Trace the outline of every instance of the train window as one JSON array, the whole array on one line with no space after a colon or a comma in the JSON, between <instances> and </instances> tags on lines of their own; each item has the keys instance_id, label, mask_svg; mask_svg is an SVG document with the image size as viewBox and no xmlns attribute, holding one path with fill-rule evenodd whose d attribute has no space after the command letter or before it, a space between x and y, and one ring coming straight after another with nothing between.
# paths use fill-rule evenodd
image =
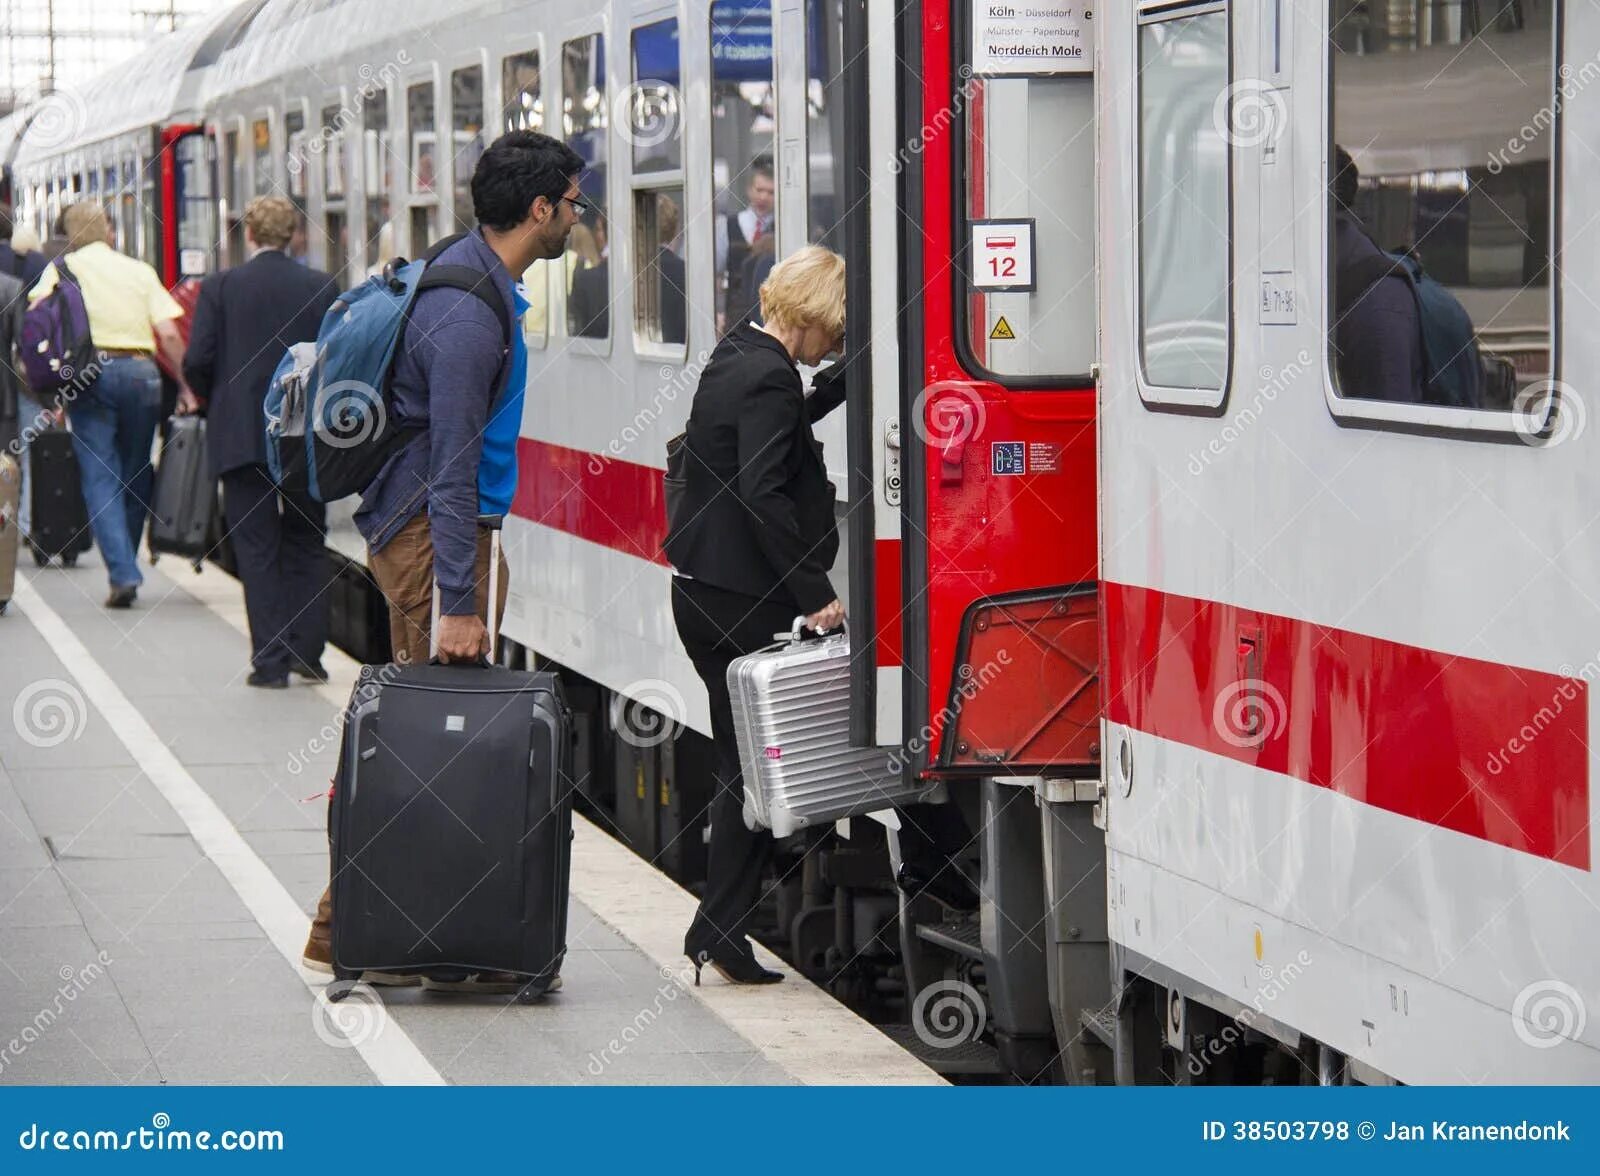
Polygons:
<instances>
[{"instance_id":1,"label":"train window","mask_svg":"<svg viewBox=\"0 0 1600 1176\"><path fill-rule=\"evenodd\" d=\"M454 214L457 225L471 225L473 221L470 182L478 160L484 150L483 133L484 121L483 70L479 65L454 70L451 76L452 162Z\"/></svg>"},{"instance_id":2,"label":"train window","mask_svg":"<svg viewBox=\"0 0 1600 1176\"><path fill-rule=\"evenodd\" d=\"M564 43L562 53L563 130L568 143L583 159L586 166L579 179L584 201L590 206L569 236L566 262L568 271L567 312L569 334L576 337L601 338L609 337L609 257L606 191L607 165L607 108L603 34L596 33Z\"/></svg>"},{"instance_id":3,"label":"train window","mask_svg":"<svg viewBox=\"0 0 1600 1176\"><path fill-rule=\"evenodd\" d=\"M179 138L174 145L176 196L178 219L178 277L202 277L214 267L215 234L211 173L206 156L206 144L203 134L193 133Z\"/></svg>"},{"instance_id":4,"label":"train window","mask_svg":"<svg viewBox=\"0 0 1600 1176\"><path fill-rule=\"evenodd\" d=\"M651 343L682 346L687 340L687 308L685 263L682 244L683 190L680 186L637 191L634 198L636 276L635 283L635 329L641 338Z\"/></svg>"},{"instance_id":5,"label":"train window","mask_svg":"<svg viewBox=\"0 0 1600 1176\"><path fill-rule=\"evenodd\" d=\"M138 207L138 166L136 156L130 155L124 158L121 165L120 195L121 213L118 240L124 243L119 247L128 252L135 252L137 245L139 216Z\"/></svg>"},{"instance_id":6,"label":"train window","mask_svg":"<svg viewBox=\"0 0 1600 1176\"><path fill-rule=\"evenodd\" d=\"M1409 7L1331 0L1329 54L1332 85L1327 282L1329 370L1336 414L1537 433L1553 425L1554 223L1552 201L1561 108L1551 4L1439 7L1422 19Z\"/></svg>"},{"instance_id":7,"label":"train window","mask_svg":"<svg viewBox=\"0 0 1600 1176\"><path fill-rule=\"evenodd\" d=\"M222 198L225 219L224 230L227 266L240 265L245 259L242 215L245 189L245 162L241 144L241 135L237 129L226 130L223 137L224 162L222 172L224 183Z\"/></svg>"},{"instance_id":8,"label":"train window","mask_svg":"<svg viewBox=\"0 0 1600 1176\"><path fill-rule=\"evenodd\" d=\"M526 130L543 131L543 106L540 83L540 52L535 49L506 57L502 63L502 126L504 131Z\"/></svg>"},{"instance_id":9,"label":"train window","mask_svg":"<svg viewBox=\"0 0 1600 1176\"><path fill-rule=\"evenodd\" d=\"M407 91L407 131L409 139L408 187L413 201L409 218L409 256L418 256L437 236L437 203L434 197L437 153L434 87L431 81L410 86Z\"/></svg>"},{"instance_id":10,"label":"train window","mask_svg":"<svg viewBox=\"0 0 1600 1176\"><path fill-rule=\"evenodd\" d=\"M341 106L331 105L321 109L321 141L323 145L323 226L322 241L324 265L340 285L345 283L348 260L348 228L345 201L345 158L344 129L346 114Z\"/></svg>"},{"instance_id":11,"label":"train window","mask_svg":"<svg viewBox=\"0 0 1600 1176\"><path fill-rule=\"evenodd\" d=\"M284 161L288 196L297 211L296 229L288 250L289 255L298 259L305 257L307 248L307 191L306 176L307 154L304 110L297 106L286 111L284 120L286 152Z\"/></svg>"},{"instance_id":12,"label":"train window","mask_svg":"<svg viewBox=\"0 0 1600 1176\"><path fill-rule=\"evenodd\" d=\"M757 289L775 257L777 205L773 152L776 107L771 4L742 0L715 0L710 9L711 65L712 177L715 196L715 304L718 333L757 312Z\"/></svg>"},{"instance_id":13,"label":"train window","mask_svg":"<svg viewBox=\"0 0 1600 1176\"><path fill-rule=\"evenodd\" d=\"M958 91L965 148L965 224L960 225L957 239L978 244L1014 238L1023 224L1030 230L1033 262L1030 284L1007 280L1017 259L995 252L982 264L976 255L964 255L961 296L957 304L968 361L983 373L1026 387L1066 382L1086 384L1097 344L1094 220L1094 85L1092 73L1063 71L1033 76L968 76Z\"/></svg>"},{"instance_id":14,"label":"train window","mask_svg":"<svg viewBox=\"0 0 1600 1176\"><path fill-rule=\"evenodd\" d=\"M396 253L391 212L391 201L396 164L393 151L393 138L389 124L387 92L381 88L365 94L362 101L363 139L362 175L363 179L366 241L364 259L369 274L377 273Z\"/></svg>"},{"instance_id":15,"label":"train window","mask_svg":"<svg viewBox=\"0 0 1600 1176\"><path fill-rule=\"evenodd\" d=\"M1146 401L1219 406L1225 389L1229 359L1229 147L1214 111L1229 82L1229 29L1224 4L1186 7L1174 18L1167 9L1140 16L1139 40L1137 248L1140 363Z\"/></svg>"},{"instance_id":16,"label":"train window","mask_svg":"<svg viewBox=\"0 0 1600 1176\"><path fill-rule=\"evenodd\" d=\"M807 0L807 135L808 243L820 243L838 252L845 253L843 211L838 199L843 187L845 117L843 75L843 0Z\"/></svg>"},{"instance_id":17,"label":"train window","mask_svg":"<svg viewBox=\"0 0 1600 1176\"><path fill-rule=\"evenodd\" d=\"M251 123L251 131L253 155L252 163L253 191L256 196L271 194L277 187L277 178L275 174L275 159L272 149L269 118L258 118Z\"/></svg>"},{"instance_id":18,"label":"train window","mask_svg":"<svg viewBox=\"0 0 1600 1176\"><path fill-rule=\"evenodd\" d=\"M671 18L634 29L632 36L633 84L629 92L624 136L632 145L633 169L636 174L676 170L682 167L681 153L679 37L678 20Z\"/></svg>"}]
</instances>

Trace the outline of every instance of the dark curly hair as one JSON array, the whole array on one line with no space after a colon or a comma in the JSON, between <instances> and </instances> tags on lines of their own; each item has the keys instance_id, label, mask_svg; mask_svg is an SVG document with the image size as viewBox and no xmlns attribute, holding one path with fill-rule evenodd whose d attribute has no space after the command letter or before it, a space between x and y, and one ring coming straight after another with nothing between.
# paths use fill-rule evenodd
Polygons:
<instances>
[{"instance_id":1,"label":"dark curly hair","mask_svg":"<svg viewBox=\"0 0 1600 1176\"><path fill-rule=\"evenodd\" d=\"M583 158L558 139L535 131L512 131L496 139L478 160L471 183L474 216L481 225L497 231L508 231L527 218L529 209L536 197L543 195L553 202L564 193L573 176L582 171L585 165Z\"/></svg>"}]
</instances>

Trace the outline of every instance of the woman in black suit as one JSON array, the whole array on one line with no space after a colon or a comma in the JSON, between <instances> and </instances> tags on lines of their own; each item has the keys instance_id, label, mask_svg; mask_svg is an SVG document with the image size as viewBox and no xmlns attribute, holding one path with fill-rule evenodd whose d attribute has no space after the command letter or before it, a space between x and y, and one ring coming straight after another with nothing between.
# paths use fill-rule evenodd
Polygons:
<instances>
[{"instance_id":1,"label":"woman in black suit","mask_svg":"<svg viewBox=\"0 0 1600 1176\"><path fill-rule=\"evenodd\" d=\"M768 646L800 614L817 632L837 628L845 611L827 576L838 550L833 494L811 425L844 401L841 363L816 375L810 396L805 395L797 365L814 365L842 345L844 322L844 261L826 248L810 245L777 264L760 287L762 323L736 323L714 350L698 385L684 437L684 484L664 550L673 567L672 600L677 631L708 691L719 768L705 893L684 945L697 972L707 963L735 983L773 983L783 976L759 966L746 935L773 842L770 832L748 830L743 819L743 787L725 672L732 659Z\"/></svg>"}]
</instances>

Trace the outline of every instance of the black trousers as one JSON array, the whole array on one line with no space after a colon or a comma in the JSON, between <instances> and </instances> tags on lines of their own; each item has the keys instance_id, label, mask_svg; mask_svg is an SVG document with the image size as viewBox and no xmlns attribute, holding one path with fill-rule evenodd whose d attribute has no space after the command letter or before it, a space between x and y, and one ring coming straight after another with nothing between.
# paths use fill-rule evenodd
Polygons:
<instances>
[{"instance_id":1,"label":"black trousers","mask_svg":"<svg viewBox=\"0 0 1600 1176\"><path fill-rule=\"evenodd\" d=\"M285 494L274 484L265 466L249 465L223 473L224 514L242 582L251 637L253 668L269 676L287 673L293 664L312 666L319 662L326 641L329 568L325 550L326 506L306 496Z\"/></svg>"},{"instance_id":2,"label":"black trousers","mask_svg":"<svg viewBox=\"0 0 1600 1176\"><path fill-rule=\"evenodd\" d=\"M743 817L743 785L726 676L728 665L737 657L773 644L774 634L788 630L797 611L791 604L752 597L674 576L672 584L672 606L678 634L708 692L717 765L711 809L711 834L705 892L684 944L688 955L703 950L749 952L745 936L760 899L760 882L771 855L773 839L769 831L747 829Z\"/></svg>"}]
</instances>

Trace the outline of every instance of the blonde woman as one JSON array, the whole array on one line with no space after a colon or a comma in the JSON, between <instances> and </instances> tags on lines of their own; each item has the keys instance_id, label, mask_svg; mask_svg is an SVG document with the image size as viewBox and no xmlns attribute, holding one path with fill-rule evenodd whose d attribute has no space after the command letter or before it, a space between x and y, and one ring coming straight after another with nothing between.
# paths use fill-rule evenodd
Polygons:
<instances>
[{"instance_id":1,"label":"blonde woman","mask_svg":"<svg viewBox=\"0 0 1600 1176\"><path fill-rule=\"evenodd\" d=\"M758 964L746 935L772 844L770 832L747 830L742 817L743 790L725 672L732 659L766 646L800 614L815 631L835 628L844 620L844 608L827 575L838 549L833 495L811 426L845 399L840 363L818 374L807 397L797 367L816 364L843 345L845 261L822 246L808 246L777 264L759 289L763 323L735 323L715 349L698 384L685 434L685 486L664 549L673 567L672 599L677 631L708 692L719 768L705 893L684 945L697 973L707 963L734 983L774 983L783 977Z\"/></svg>"}]
</instances>

